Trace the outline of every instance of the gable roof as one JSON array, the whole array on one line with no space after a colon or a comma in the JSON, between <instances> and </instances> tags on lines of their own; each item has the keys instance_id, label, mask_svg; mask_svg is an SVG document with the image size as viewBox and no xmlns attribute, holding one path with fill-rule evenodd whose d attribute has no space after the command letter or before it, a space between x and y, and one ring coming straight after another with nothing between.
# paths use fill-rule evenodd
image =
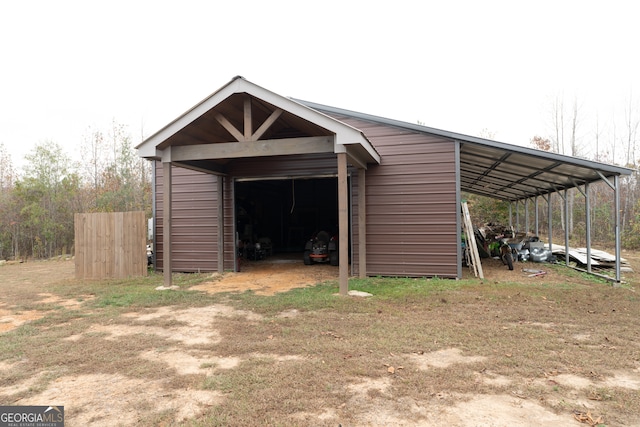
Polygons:
<instances>
[{"instance_id":1,"label":"gable roof","mask_svg":"<svg viewBox=\"0 0 640 427\"><path fill-rule=\"evenodd\" d=\"M362 120L400 128L415 132L439 136L459 143L459 169L461 190L498 199L513 201L551 193L620 175L631 175L631 169L535 149L457 133L372 115L352 111L301 100L296 100L309 107L330 114L351 117Z\"/></svg>"},{"instance_id":2,"label":"gable roof","mask_svg":"<svg viewBox=\"0 0 640 427\"><path fill-rule=\"evenodd\" d=\"M329 150L335 153L346 152L352 160L363 166L370 163L379 163L380 156L361 131L293 100L276 94L237 76L228 83L148 138L136 147L141 157L158 160L172 161L176 151L181 150L180 160L199 161L203 160L223 162L238 154L238 149L232 152L210 149L215 144L226 144L227 148L240 142L250 144L259 141L300 139L300 144L288 144L287 154L305 153L305 150ZM193 146L207 146L196 151ZM200 153L201 158L194 158L196 152ZM326 148L326 143L332 144Z\"/></svg>"}]
</instances>

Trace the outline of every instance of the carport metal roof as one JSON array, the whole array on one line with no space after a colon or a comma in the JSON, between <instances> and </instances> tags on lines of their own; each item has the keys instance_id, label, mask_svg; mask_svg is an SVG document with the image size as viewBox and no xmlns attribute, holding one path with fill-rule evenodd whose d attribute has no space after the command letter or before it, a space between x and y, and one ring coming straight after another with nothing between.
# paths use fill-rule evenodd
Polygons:
<instances>
[{"instance_id":1,"label":"carport metal roof","mask_svg":"<svg viewBox=\"0 0 640 427\"><path fill-rule=\"evenodd\" d=\"M629 169L519 146L470 137L462 138L456 137L460 144L460 168L461 188L469 192L510 201L516 201L579 186L606 178L622 175L629 175L633 171Z\"/></svg>"},{"instance_id":2,"label":"carport metal roof","mask_svg":"<svg viewBox=\"0 0 640 427\"><path fill-rule=\"evenodd\" d=\"M611 177L632 174L631 169L549 152L461 134L405 122L332 107L301 100L296 100L308 107L331 114L343 115L423 133L441 136L460 143L459 164L460 182L461 190L507 201L515 201L560 191Z\"/></svg>"}]
</instances>

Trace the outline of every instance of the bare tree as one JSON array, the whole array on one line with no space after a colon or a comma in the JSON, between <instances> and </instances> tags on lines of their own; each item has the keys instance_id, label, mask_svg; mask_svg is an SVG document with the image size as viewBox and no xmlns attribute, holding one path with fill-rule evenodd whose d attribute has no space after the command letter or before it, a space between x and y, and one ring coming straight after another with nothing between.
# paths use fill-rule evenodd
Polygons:
<instances>
[{"instance_id":1,"label":"bare tree","mask_svg":"<svg viewBox=\"0 0 640 427\"><path fill-rule=\"evenodd\" d=\"M15 223L16 212L15 203L13 203L13 186L15 178L15 171L13 167L11 157L2 143L0 143L0 211L2 215L0 218L0 260L15 255L16 245L16 221Z\"/></svg>"},{"instance_id":2,"label":"bare tree","mask_svg":"<svg viewBox=\"0 0 640 427\"><path fill-rule=\"evenodd\" d=\"M105 169L109 163L108 159L109 155L109 148L106 144L104 134L99 130L92 130L89 136L85 136L80 148L83 160L81 169L84 180L89 184L92 197L92 203L95 207L103 184L103 177Z\"/></svg>"},{"instance_id":3,"label":"bare tree","mask_svg":"<svg viewBox=\"0 0 640 427\"><path fill-rule=\"evenodd\" d=\"M624 134L625 143L626 157L625 162L627 166L634 168L637 166L636 151L637 133L640 122L640 117L638 113L638 107L636 103L634 105L633 94L630 90L627 107L625 109L625 136Z\"/></svg>"},{"instance_id":4,"label":"bare tree","mask_svg":"<svg viewBox=\"0 0 640 427\"><path fill-rule=\"evenodd\" d=\"M634 173L627 177L623 178L623 184L626 188L626 196L624 200L621 218L621 223L622 231L626 229L630 219L635 217L634 211L638 197L638 187L637 183L638 179L638 163L636 157L637 134L640 123L640 117L638 105L634 102L632 90L630 91L627 106L626 104L624 119L624 133L622 137L625 153L625 165L630 168L634 169Z\"/></svg>"},{"instance_id":5,"label":"bare tree","mask_svg":"<svg viewBox=\"0 0 640 427\"><path fill-rule=\"evenodd\" d=\"M574 97L573 103L570 111L565 111L565 107L564 96L559 97L557 96L552 106L552 129L551 146L554 151L563 154L569 154L573 156L578 156L581 154L579 148L579 105L577 97ZM567 199L562 202L568 204L568 221L565 221L564 215L564 209L560 209L561 226L564 231L566 223L570 236L573 232L574 225L573 220L573 208L575 196L575 192L573 189L567 192Z\"/></svg>"},{"instance_id":6,"label":"bare tree","mask_svg":"<svg viewBox=\"0 0 640 427\"><path fill-rule=\"evenodd\" d=\"M564 99L557 96L556 97L552 106L552 110L551 114L553 135L551 139L552 143L552 151L557 153L564 154Z\"/></svg>"}]
</instances>

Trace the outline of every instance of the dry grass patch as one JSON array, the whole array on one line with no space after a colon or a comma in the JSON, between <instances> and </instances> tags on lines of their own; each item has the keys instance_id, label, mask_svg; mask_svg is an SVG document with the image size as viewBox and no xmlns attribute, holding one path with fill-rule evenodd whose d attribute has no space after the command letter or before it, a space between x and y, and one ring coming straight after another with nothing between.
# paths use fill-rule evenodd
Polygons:
<instances>
[{"instance_id":1,"label":"dry grass patch","mask_svg":"<svg viewBox=\"0 0 640 427\"><path fill-rule=\"evenodd\" d=\"M70 280L41 284L29 283L30 293L23 289L0 301L1 309L11 311L42 308L43 316L0 335L0 400L14 404L64 404L70 425L113 425L113 413L122 425L346 426L389 425L513 426L585 425L590 418L611 425L640 425L640 318L640 301L633 286L619 288L556 268L557 280L527 280L514 275L511 281L384 279L351 280L351 287L374 294L366 299L335 296L335 281L267 296L254 292L208 293L188 288L210 279L202 275L176 276L178 291L155 291L163 279L156 275L136 280L93 283Z\"/></svg>"}]
</instances>

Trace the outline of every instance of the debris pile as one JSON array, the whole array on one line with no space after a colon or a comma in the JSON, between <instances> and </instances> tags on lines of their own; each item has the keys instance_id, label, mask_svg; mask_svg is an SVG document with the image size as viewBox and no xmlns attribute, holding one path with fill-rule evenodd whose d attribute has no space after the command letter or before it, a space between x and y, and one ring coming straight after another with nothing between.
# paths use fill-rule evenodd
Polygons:
<instances>
[{"instance_id":1,"label":"debris pile","mask_svg":"<svg viewBox=\"0 0 640 427\"><path fill-rule=\"evenodd\" d=\"M540 241L539 237L530 233L515 232L514 228L492 223L488 223L478 229L476 233L476 240L481 256L488 257L500 257L500 246L506 243L512 250L514 258L520 261L547 262L555 262L555 257L551 251Z\"/></svg>"}]
</instances>

